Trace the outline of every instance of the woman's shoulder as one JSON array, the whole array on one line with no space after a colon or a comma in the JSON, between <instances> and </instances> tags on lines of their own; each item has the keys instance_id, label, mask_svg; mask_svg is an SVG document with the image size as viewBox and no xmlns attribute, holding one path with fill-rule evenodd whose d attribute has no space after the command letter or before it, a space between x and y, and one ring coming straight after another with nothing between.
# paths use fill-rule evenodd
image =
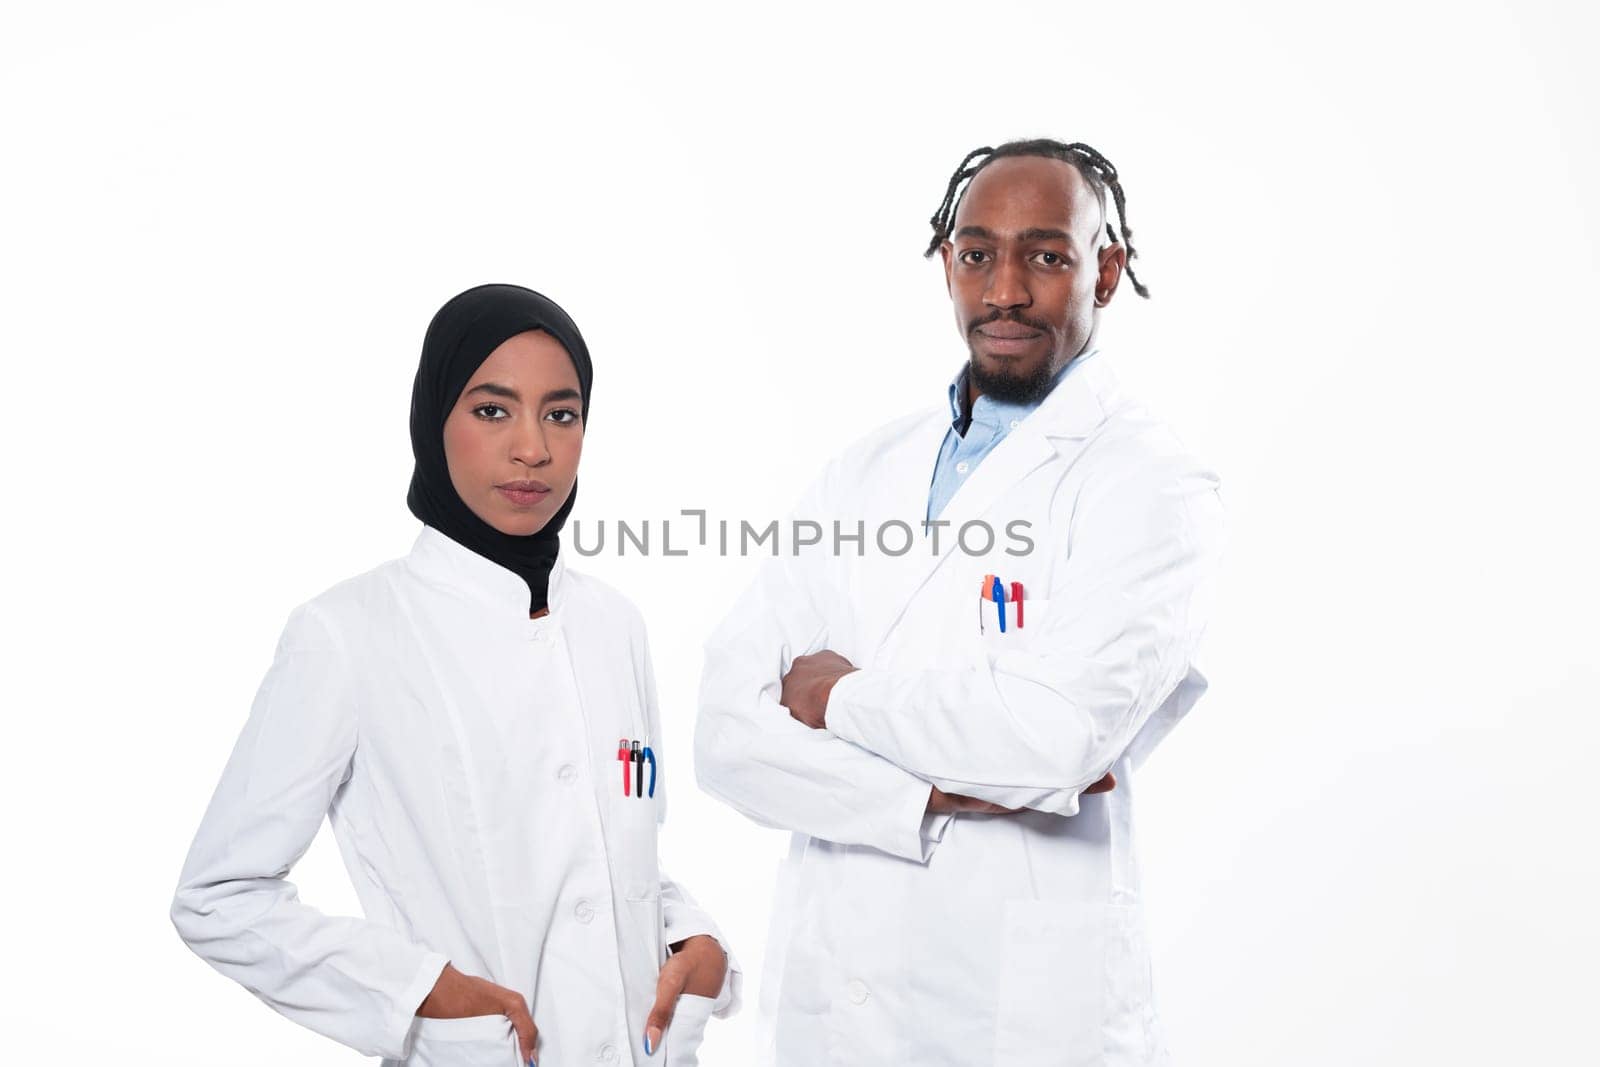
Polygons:
<instances>
[{"instance_id":1,"label":"woman's shoulder","mask_svg":"<svg viewBox=\"0 0 1600 1067\"><path fill-rule=\"evenodd\" d=\"M589 574L566 567L563 576L563 594L569 603L587 613L601 614L614 624L624 623L641 634L645 631L642 613L631 599L608 583Z\"/></svg>"},{"instance_id":2,"label":"woman's shoulder","mask_svg":"<svg viewBox=\"0 0 1600 1067\"><path fill-rule=\"evenodd\" d=\"M339 581L298 604L290 613L288 629L323 630L337 643L352 634L370 631L372 619L392 616L395 581L403 574L404 556L386 561L365 571Z\"/></svg>"}]
</instances>

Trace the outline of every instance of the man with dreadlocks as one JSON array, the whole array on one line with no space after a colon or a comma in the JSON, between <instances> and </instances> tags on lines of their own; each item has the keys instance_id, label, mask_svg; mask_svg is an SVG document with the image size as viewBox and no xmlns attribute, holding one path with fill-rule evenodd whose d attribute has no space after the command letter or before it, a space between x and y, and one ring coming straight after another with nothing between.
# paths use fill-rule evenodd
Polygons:
<instances>
[{"instance_id":1,"label":"man with dreadlocks","mask_svg":"<svg viewBox=\"0 0 1600 1067\"><path fill-rule=\"evenodd\" d=\"M1151 1065L1165 1059L1153 1008L1131 817L1134 769L1206 688L1193 667L1221 551L1222 519L1215 475L1188 456L1173 434L1121 391L1096 343L1100 318L1125 276L1140 295L1121 179L1106 157L1084 144L1026 140L971 152L957 169L934 216L929 255L938 252L968 355L941 409L893 422L837 457L803 498L785 544L708 643L695 748L701 786L758 821L794 831L794 845L782 875L763 1002L776 1005L773 1053L783 1065Z\"/></svg>"}]
</instances>

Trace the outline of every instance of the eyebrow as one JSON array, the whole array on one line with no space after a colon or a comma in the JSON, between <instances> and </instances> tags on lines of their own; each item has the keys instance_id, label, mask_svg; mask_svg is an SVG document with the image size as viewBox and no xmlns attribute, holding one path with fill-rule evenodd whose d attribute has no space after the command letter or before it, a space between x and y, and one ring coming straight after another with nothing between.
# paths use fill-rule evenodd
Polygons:
<instances>
[{"instance_id":1,"label":"eyebrow","mask_svg":"<svg viewBox=\"0 0 1600 1067\"><path fill-rule=\"evenodd\" d=\"M515 389L493 382L484 382L466 391L468 395L481 392L489 395L520 402L522 397ZM581 394L578 390L570 388L561 388L544 393L540 403L549 403L568 400L575 401L581 400Z\"/></svg>"},{"instance_id":2,"label":"eyebrow","mask_svg":"<svg viewBox=\"0 0 1600 1067\"><path fill-rule=\"evenodd\" d=\"M1071 235L1062 229L1033 227L1022 231L1016 235L1016 239L1024 243L1038 241L1057 240L1071 243ZM997 237L993 232L983 227L968 225L957 230L954 236L958 238L973 238L981 240L996 241Z\"/></svg>"}]
</instances>

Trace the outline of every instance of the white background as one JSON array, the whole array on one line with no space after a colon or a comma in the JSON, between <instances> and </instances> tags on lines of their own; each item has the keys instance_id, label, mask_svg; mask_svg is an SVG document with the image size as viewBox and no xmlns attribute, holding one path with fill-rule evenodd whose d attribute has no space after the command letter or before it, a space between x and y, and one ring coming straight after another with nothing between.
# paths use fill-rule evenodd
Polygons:
<instances>
[{"instance_id":1,"label":"white background","mask_svg":"<svg viewBox=\"0 0 1600 1067\"><path fill-rule=\"evenodd\" d=\"M1266 4L815 5L577 11L580 5L195 3L8 5L0 35L6 594L3 774L7 1063L349 1064L355 1055L277 1017L187 953L165 916L184 851L292 605L409 547L407 399L424 326L443 299L482 280L529 283L565 304L587 335L598 367L578 517L663 518L689 506L734 518L780 514L828 453L890 416L937 401L964 354L936 266L919 257L948 174L968 149L1022 135L1090 141L1119 165L1152 302L1119 293L1101 335L1122 379L1222 473L1232 529L1226 599L1207 644L1214 689L1141 776L1142 844L1159 994L1176 1063L1187 1066L1573 1062L1590 1048L1600 938L1592 776L1600 734L1595 493L1597 85L1592 7L1481 1L1449 4ZM747 1063L775 860L785 843L698 793L688 768L700 644L754 564L700 553L684 559L598 557L583 564L631 594L651 625L674 771L667 865L718 915L752 977L749 1011L710 1029L706 1065ZM331 911L356 907L335 851L324 837L295 872L305 898Z\"/></svg>"}]
</instances>

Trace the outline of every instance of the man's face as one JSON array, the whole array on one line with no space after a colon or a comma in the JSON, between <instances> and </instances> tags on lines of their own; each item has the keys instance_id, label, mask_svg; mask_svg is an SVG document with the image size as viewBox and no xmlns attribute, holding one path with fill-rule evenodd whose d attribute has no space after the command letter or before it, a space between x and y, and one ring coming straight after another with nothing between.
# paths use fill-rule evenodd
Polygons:
<instances>
[{"instance_id":1,"label":"man's face","mask_svg":"<svg viewBox=\"0 0 1600 1067\"><path fill-rule=\"evenodd\" d=\"M1125 251L1119 243L1097 250L1104 220L1101 203L1073 165L1048 158L1010 157L991 162L968 185L953 224L952 237L940 249L957 322L971 349L970 377L979 392L1001 400L1030 403L1043 397L1054 374L1087 346L1095 331L1096 309L1109 302L1122 272Z\"/></svg>"}]
</instances>

